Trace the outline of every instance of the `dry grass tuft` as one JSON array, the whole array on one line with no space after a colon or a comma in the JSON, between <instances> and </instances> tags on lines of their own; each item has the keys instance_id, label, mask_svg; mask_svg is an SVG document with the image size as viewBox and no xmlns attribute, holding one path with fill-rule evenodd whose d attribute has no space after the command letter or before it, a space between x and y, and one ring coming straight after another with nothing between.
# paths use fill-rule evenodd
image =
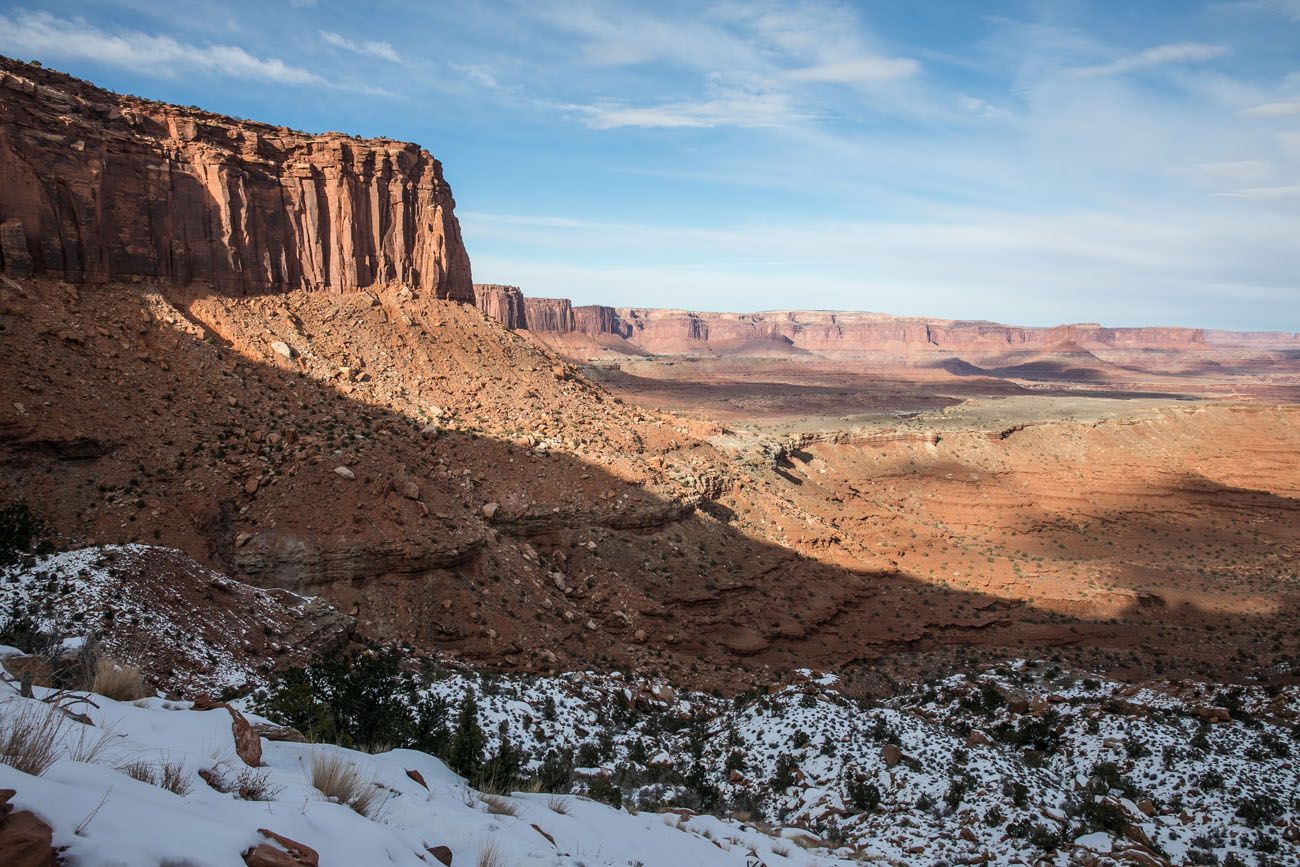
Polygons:
<instances>
[{"instance_id":1,"label":"dry grass tuft","mask_svg":"<svg viewBox=\"0 0 1300 867\"><path fill-rule=\"evenodd\" d=\"M549 809L558 814L567 815L569 811L569 800L561 795L552 795L548 800L547 805Z\"/></svg>"},{"instance_id":2,"label":"dry grass tuft","mask_svg":"<svg viewBox=\"0 0 1300 867\"><path fill-rule=\"evenodd\" d=\"M518 809L516 804L506 797L497 795L487 794L482 795L482 802L487 813L495 815L501 815L518 816Z\"/></svg>"},{"instance_id":3,"label":"dry grass tuft","mask_svg":"<svg viewBox=\"0 0 1300 867\"><path fill-rule=\"evenodd\" d=\"M323 751L312 753L310 771L311 784L329 800L349 807L362 816L373 818L384 802L383 790L372 781L363 779L355 765L340 753Z\"/></svg>"},{"instance_id":4,"label":"dry grass tuft","mask_svg":"<svg viewBox=\"0 0 1300 867\"><path fill-rule=\"evenodd\" d=\"M182 797L187 796L192 790L192 782L184 771L184 767L182 761L165 759L155 764L142 760L134 760L119 766L117 770L138 781L147 783L164 789Z\"/></svg>"},{"instance_id":5,"label":"dry grass tuft","mask_svg":"<svg viewBox=\"0 0 1300 867\"><path fill-rule=\"evenodd\" d=\"M137 781L153 785L157 784L153 766L148 762L141 760L133 760L117 767L118 771Z\"/></svg>"},{"instance_id":6,"label":"dry grass tuft","mask_svg":"<svg viewBox=\"0 0 1300 867\"><path fill-rule=\"evenodd\" d=\"M66 718L58 711L40 704L12 699L0 703L0 762L35 777L43 774L59 757L59 735Z\"/></svg>"},{"instance_id":7,"label":"dry grass tuft","mask_svg":"<svg viewBox=\"0 0 1300 867\"><path fill-rule=\"evenodd\" d=\"M181 797L189 795L192 790L192 780L185 774L183 763L178 760L165 760L158 767L158 781L157 785Z\"/></svg>"},{"instance_id":8,"label":"dry grass tuft","mask_svg":"<svg viewBox=\"0 0 1300 867\"><path fill-rule=\"evenodd\" d=\"M780 844L773 844L772 849L772 853L784 858L788 858L792 852L788 845Z\"/></svg>"},{"instance_id":9,"label":"dry grass tuft","mask_svg":"<svg viewBox=\"0 0 1300 867\"><path fill-rule=\"evenodd\" d=\"M139 668L132 666L122 666L107 658L102 658L97 661L91 691L117 701L132 702L145 696L148 692L143 682Z\"/></svg>"},{"instance_id":10,"label":"dry grass tuft","mask_svg":"<svg viewBox=\"0 0 1300 867\"><path fill-rule=\"evenodd\" d=\"M476 863L477 867L508 867L504 854L494 841L485 841L480 847Z\"/></svg>"}]
</instances>

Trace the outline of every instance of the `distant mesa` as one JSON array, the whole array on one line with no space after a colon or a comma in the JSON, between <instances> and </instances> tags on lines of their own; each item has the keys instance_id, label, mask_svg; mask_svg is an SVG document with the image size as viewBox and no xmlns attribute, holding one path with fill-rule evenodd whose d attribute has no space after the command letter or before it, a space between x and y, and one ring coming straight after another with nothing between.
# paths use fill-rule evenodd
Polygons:
<instances>
[{"instance_id":1,"label":"distant mesa","mask_svg":"<svg viewBox=\"0 0 1300 867\"><path fill-rule=\"evenodd\" d=\"M555 339L572 351L584 337L592 341L587 348L602 348L639 354L777 356L806 353L829 356L879 354L907 357L917 354L971 352L999 360L995 366L1028 374L1058 372L1062 365L1088 373L1107 364L1092 353L1096 350L1172 350L1235 347L1258 349L1300 349L1300 334L1285 332L1239 332L1176 327L1110 328L1094 323L1041 327L1024 327L989 322L897 317L879 313L820 311L776 311L756 313L726 313L594 305L574 307L564 298L530 298L519 287L496 284L477 284L473 287L479 308L508 327ZM957 359L966 368L949 371L961 375L985 375L988 371Z\"/></svg>"}]
</instances>

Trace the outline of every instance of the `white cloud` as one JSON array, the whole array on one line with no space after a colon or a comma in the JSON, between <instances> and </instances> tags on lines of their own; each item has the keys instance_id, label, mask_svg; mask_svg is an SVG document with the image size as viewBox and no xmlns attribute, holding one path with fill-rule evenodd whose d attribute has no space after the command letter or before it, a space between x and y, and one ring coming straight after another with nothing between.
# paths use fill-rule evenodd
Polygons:
<instances>
[{"instance_id":1,"label":"white cloud","mask_svg":"<svg viewBox=\"0 0 1300 867\"><path fill-rule=\"evenodd\" d=\"M1296 115L1300 115L1300 100L1284 100L1260 104L1243 110L1242 114L1261 117L1280 117Z\"/></svg>"},{"instance_id":2,"label":"white cloud","mask_svg":"<svg viewBox=\"0 0 1300 867\"><path fill-rule=\"evenodd\" d=\"M1272 201L1300 199L1300 185L1279 185L1245 188L1221 194L1222 196L1258 201Z\"/></svg>"},{"instance_id":3,"label":"white cloud","mask_svg":"<svg viewBox=\"0 0 1300 867\"><path fill-rule=\"evenodd\" d=\"M662 83L664 69L687 74L672 98L637 98L625 91L565 106L589 126L600 129L628 127L693 128L788 126L817 115L828 86L849 86L872 94L873 103L854 105L855 112L890 102L889 87L918 76L923 67L913 58L893 56L877 50L852 8L821 0L786 6L723 4L685 14L598 1L533 8L528 12L545 26L578 43L565 49L581 65L608 68L654 67ZM894 106L907 102L893 99Z\"/></svg>"},{"instance_id":4,"label":"white cloud","mask_svg":"<svg viewBox=\"0 0 1300 867\"><path fill-rule=\"evenodd\" d=\"M909 58L875 57L868 56L847 60L824 63L792 70L786 74L788 79L798 82L867 85L910 77L918 73L921 67L919 63Z\"/></svg>"},{"instance_id":5,"label":"white cloud","mask_svg":"<svg viewBox=\"0 0 1300 867\"><path fill-rule=\"evenodd\" d=\"M356 40L351 40L335 32L322 30L320 34L322 39L329 44L356 54L374 57L396 63L401 63L402 59L390 43L382 41Z\"/></svg>"},{"instance_id":6,"label":"white cloud","mask_svg":"<svg viewBox=\"0 0 1300 867\"><path fill-rule=\"evenodd\" d=\"M691 102L681 102L639 107L612 101L601 101L588 105L570 105L569 109L581 115L587 125L595 129L612 129L628 127L653 128L707 128L724 126L745 127L774 127L785 126L803 119L786 95L778 93L739 94Z\"/></svg>"},{"instance_id":7,"label":"white cloud","mask_svg":"<svg viewBox=\"0 0 1300 867\"><path fill-rule=\"evenodd\" d=\"M489 66L482 64L466 64L450 63L450 67L478 85L495 90L502 89L502 86Z\"/></svg>"},{"instance_id":8,"label":"white cloud","mask_svg":"<svg viewBox=\"0 0 1300 867\"><path fill-rule=\"evenodd\" d=\"M1089 77L1118 75L1141 69L1171 64L1202 62L1227 55L1231 51L1224 46L1192 42L1180 42L1156 46L1137 53L1120 58L1110 63L1074 69L1074 74L1081 77Z\"/></svg>"},{"instance_id":9,"label":"white cloud","mask_svg":"<svg viewBox=\"0 0 1300 867\"><path fill-rule=\"evenodd\" d=\"M80 19L62 19L43 12L18 12L10 18L0 14L0 51L13 56L87 60L166 77L180 70L198 70L210 74L303 86L333 86L329 82L310 70L273 58L260 58L237 46L221 44L199 45L182 43L172 38L128 30L104 31Z\"/></svg>"},{"instance_id":10,"label":"white cloud","mask_svg":"<svg viewBox=\"0 0 1300 867\"><path fill-rule=\"evenodd\" d=\"M1004 118L1010 116L1010 112L994 105L983 99L964 94L959 94L958 99L959 104L967 111L979 117L990 118Z\"/></svg>"}]
</instances>

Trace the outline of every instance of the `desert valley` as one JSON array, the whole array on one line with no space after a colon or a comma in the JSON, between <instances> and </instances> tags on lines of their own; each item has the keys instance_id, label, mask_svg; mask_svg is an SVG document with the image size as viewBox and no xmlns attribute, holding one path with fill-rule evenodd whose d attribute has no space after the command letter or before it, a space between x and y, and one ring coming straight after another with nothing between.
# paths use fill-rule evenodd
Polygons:
<instances>
[{"instance_id":1,"label":"desert valley","mask_svg":"<svg viewBox=\"0 0 1300 867\"><path fill-rule=\"evenodd\" d=\"M418 144L290 129L111 92L41 66L0 57L0 655L0 862L16 865L725 865L842 864L1300 864L1300 333L1175 327L1038 326L813 310L731 313L576 304L509 285L479 283L442 164Z\"/></svg>"}]
</instances>

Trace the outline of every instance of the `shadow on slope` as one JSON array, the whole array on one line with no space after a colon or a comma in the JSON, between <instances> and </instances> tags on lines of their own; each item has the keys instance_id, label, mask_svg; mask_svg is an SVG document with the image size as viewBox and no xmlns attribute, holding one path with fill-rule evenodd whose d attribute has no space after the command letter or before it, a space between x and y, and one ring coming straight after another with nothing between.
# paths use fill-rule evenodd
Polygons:
<instances>
[{"instance_id":1,"label":"shadow on slope","mask_svg":"<svg viewBox=\"0 0 1300 867\"><path fill-rule=\"evenodd\" d=\"M1034 647L1089 640L1088 621L979 593L939 587L894 570L860 571L801 555L782 544L779 531L740 530L735 513L744 509L757 527L788 504L736 486L725 457L676 433L668 422L617 402L468 306L447 302L327 295L229 301L224 320L192 298L174 305L151 286L78 287L35 281L3 286L8 352L4 359L0 497L27 499L71 542L142 541L173 546L240 578L327 596L358 619L361 633L430 647L493 665L535 670L589 666L662 672L686 682L731 688L765 680L763 668L834 667L874 656L954 644ZM248 335L272 329L299 344L287 355L255 348ZM1206 624L1230 635L1245 619L1206 613ZM456 405L455 423L430 424L434 402ZM1137 618L1123 641L1158 634ZM737 492L732 507L708 503L724 489ZM381 349L370 344L370 334L390 335Z\"/></svg>"}]
</instances>

